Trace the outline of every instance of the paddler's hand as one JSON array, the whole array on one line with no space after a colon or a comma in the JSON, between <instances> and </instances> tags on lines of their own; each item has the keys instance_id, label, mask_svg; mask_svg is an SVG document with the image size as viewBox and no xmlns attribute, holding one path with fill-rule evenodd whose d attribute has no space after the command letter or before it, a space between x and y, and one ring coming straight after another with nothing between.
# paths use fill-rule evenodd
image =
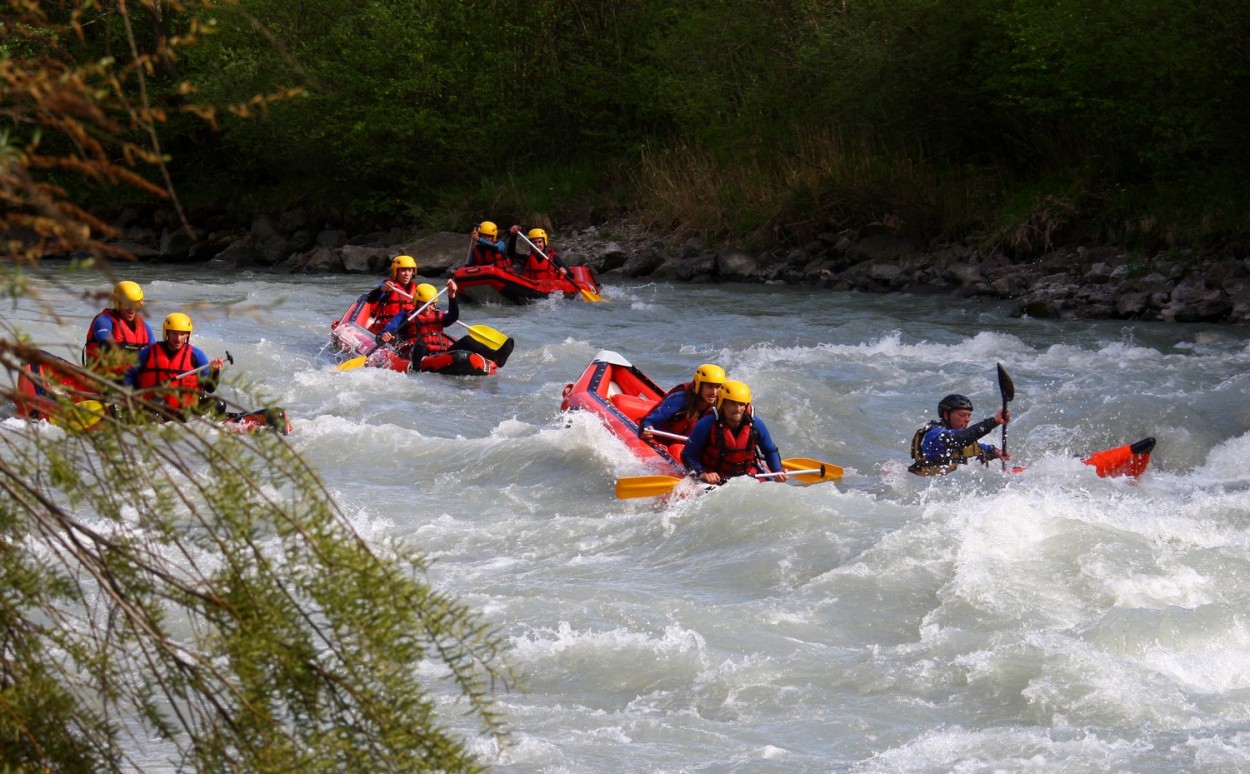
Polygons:
<instances>
[{"instance_id":1,"label":"paddler's hand","mask_svg":"<svg viewBox=\"0 0 1250 774\"><path fill-rule=\"evenodd\" d=\"M720 475L717 473L709 471L705 471L705 472L698 474L698 478L705 483L716 485L720 485L723 481Z\"/></svg>"},{"instance_id":2,"label":"paddler's hand","mask_svg":"<svg viewBox=\"0 0 1250 774\"><path fill-rule=\"evenodd\" d=\"M209 364L211 371L216 372L220 371L226 362L225 358L218 357L211 360Z\"/></svg>"},{"instance_id":3,"label":"paddler's hand","mask_svg":"<svg viewBox=\"0 0 1250 774\"><path fill-rule=\"evenodd\" d=\"M509 230L510 234L515 235L521 231L521 227L518 225L512 225Z\"/></svg>"},{"instance_id":4,"label":"paddler's hand","mask_svg":"<svg viewBox=\"0 0 1250 774\"><path fill-rule=\"evenodd\" d=\"M449 294L449 298L455 298L458 291L458 286L454 279L448 279L446 286L448 289Z\"/></svg>"},{"instance_id":5,"label":"paddler's hand","mask_svg":"<svg viewBox=\"0 0 1250 774\"><path fill-rule=\"evenodd\" d=\"M775 481L782 483L788 481L788 475L783 473L778 475L770 477Z\"/></svg>"},{"instance_id":6,"label":"paddler's hand","mask_svg":"<svg viewBox=\"0 0 1250 774\"><path fill-rule=\"evenodd\" d=\"M644 427L640 429L639 435L640 439L645 441L649 441L653 440L654 436L650 427Z\"/></svg>"},{"instance_id":7,"label":"paddler's hand","mask_svg":"<svg viewBox=\"0 0 1250 774\"><path fill-rule=\"evenodd\" d=\"M1005 425L1010 422L1011 416L1009 408L1002 408L996 413L995 418L997 425Z\"/></svg>"},{"instance_id":8,"label":"paddler's hand","mask_svg":"<svg viewBox=\"0 0 1250 774\"><path fill-rule=\"evenodd\" d=\"M384 332L378 336L379 341L383 343L388 343L394 339L393 334L388 332Z\"/></svg>"},{"instance_id":9,"label":"paddler's hand","mask_svg":"<svg viewBox=\"0 0 1250 774\"><path fill-rule=\"evenodd\" d=\"M1011 453L1007 450L1000 449L994 448L997 454L997 458L1001 460L1007 461L1011 461Z\"/></svg>"}]
</instances>

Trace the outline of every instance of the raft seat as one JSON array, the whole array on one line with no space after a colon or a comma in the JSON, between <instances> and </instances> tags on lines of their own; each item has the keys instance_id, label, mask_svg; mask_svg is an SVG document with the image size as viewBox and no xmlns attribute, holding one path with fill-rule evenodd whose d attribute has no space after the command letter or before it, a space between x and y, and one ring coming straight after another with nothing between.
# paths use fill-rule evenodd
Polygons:
<instances>
[{"instance_id":1,"label":"raft seat","mask_svg":"<svg viewBox=\"0 0 1250 774\"><path fill-rule=\"evenodd\" d=\"M626 416L636 423L640 422L655 405L654 401L621 393L611 395L610 402Z\"/></svg>"}]
</instances>

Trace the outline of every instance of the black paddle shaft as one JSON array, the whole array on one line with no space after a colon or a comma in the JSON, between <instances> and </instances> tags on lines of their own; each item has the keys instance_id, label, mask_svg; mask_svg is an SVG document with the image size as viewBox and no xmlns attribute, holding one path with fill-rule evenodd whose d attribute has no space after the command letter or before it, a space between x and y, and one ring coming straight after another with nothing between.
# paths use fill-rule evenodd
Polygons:
<instances>
[{"instance_id":1,"label":"black paddle shaft","mask_svg":"<svg viewBox=\"0 0 1250 774\"><path fill-rule=\"evenodd\" d=\"M1002 407L1004 414L1006 414L1009 402L1014 399L1015 391L1014 383L1001 364L997 364L997 373L999 386L1002 399ZM1007 451L1007 425L1004 421L1001 432L1001 451L1004 456ZM1007 466L1006 458L1001 460L1003 470L1005 471Z\"/></svg>"}]
</instances>

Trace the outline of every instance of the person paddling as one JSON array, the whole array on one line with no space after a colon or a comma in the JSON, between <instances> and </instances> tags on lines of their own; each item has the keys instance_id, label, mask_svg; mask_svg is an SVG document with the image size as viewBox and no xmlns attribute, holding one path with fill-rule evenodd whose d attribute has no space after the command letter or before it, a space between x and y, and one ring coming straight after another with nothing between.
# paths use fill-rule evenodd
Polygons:
<instances>
[{"instance_id":1,"label":"person paddling","mask_svg":"<svg viewBox=\"0 0 1250 774\"><path fill-rule=\"evenodd\" d=\"M709 484L720 484L734 477L770 472L777 473L772 479L783 483L789 478L784 472L779 452L763 421L754 415L750 387L741 381L727 380L721 386L716 410L700 419L693 428L681 455L683 463L702 481Z\"/></svg>"},{"instance_id":2,"label":"person paddling","mask_svg":"<svg viewBox=\"0 0 1250 774\"><path fill-rule=\"evenodd\" d=\"M448 312L438 309L437 300L438 292L433 285L426 283L419 284L416 288L416 302L425 308L418 314L397 315L378 335L378 342L385 344L397 341L396 349L402 355L410 358L415 370L420 370L421 361L424 357L450 350L453 340L444 333L445 328L456 323L459 318L458 289L454 279L448 279L446 285L448 293Z\"/></svg>"},{"instance_id":3,"label":"person paddling","mask_svg":"<svg viewBox=\"0 0 1250 774\"><path fill-rule=\"evenodd\" d=\"M184 417L193 411L202 410L224 413L225 405L207 394L215 391L225 359L220 357L210 359L198 348L189 344L193 327L191 317L182 313L172 313L165 318L162 329L164 339L141 349L137 364L126 372L124 382L126 386L137 388L142 399L157 403L162 403Z\"/></svg>"},{"instance_id":4,"label":"person paddling","mask_svg":"<svg viewBox=\"0 0 1250 774\"><path fill-rule=\"evenodd\" d=\"M493 221L483 221L473 229L470 235L471 239L467 265L471 267L476 266L494 266L515 273L511 258L507 255L507 244L499 237L498 226Z\"/></svg>"},{"instance_id":5,"label":"person paddling","mask_svg":"<svg viewBox=\"0 0 1250 774\"><path fill-rule=\"evenodd\" d=\"M418 267L416 260L410 255L398 255L391 261L389 278L381 283L366 296L366 302L374 305L373 319L369 326L370 333L377 334L395 318L411 312L415 308L413 300L416 287L415 278Z\"/></svg>"},{"instance_id":6,"label":"person paddling","mask_svg":"<svg viewBox=\"0 0 1250 774\"><path fill-rule=\"evenodd\" d=\"M571 279L568 270L557 257L555 248L549 244L546 230L539 228L530 229L527 234L527 239L538 249L531 249L528 255L523 258L516 249L517 238L521 230L520 225L513 225L509 230L510 235L507 245L507 255L512 262L520 262L524 259L522 276L534 280L555 280L563 277Z\"/></svg>"},{"instance_id":7,"label":"person paddling","mask_svg":"<svg viewBox=\"0 0 1250 774\"><path fill-rule=\"evenodd\" d=\"M698 420L714 409L720 389L727 379L723 368L715 364L705 363L695 370L692 381L676 385L664 396L660 402L645 415L639 424L639 437L644 440L653 440L653 429L676 435L688 436Z\"/></svg>"},{"instance_id":8,"label":"person paddling","mask_svg":"<svg viewBox=\"0 0 1250 774\"><path fill-rule=\"evenodd\" d=\"M1010 410L1005 405L993 416L970 426L973 404L967 397L959 394L949 394L938 403L939 419L929 422L914 434L911 447L912 465L907 469L913 474L925 476L943 475L954 471L959 466L975 459L985 464L992 460L1011 460L1010 453L988 444L978 443L980 439L998 427L1010 423Z\"/></svg>"},{"instance_id":9,"label":"person paddling","mask_svg":"<svg viewBox=\"0 0 1250 774\"><path fill-rule=\"evenodd\" d=\"M124 280L116 283L111 295L112 307L101 311L91 322L82 355L82 362L88 369L117 380L122 379L126 371L134 365L137 353L155 340L151 327L139 314L143 307L144 295L141 287L133 281Z\"/></svg>"}]
</instances>

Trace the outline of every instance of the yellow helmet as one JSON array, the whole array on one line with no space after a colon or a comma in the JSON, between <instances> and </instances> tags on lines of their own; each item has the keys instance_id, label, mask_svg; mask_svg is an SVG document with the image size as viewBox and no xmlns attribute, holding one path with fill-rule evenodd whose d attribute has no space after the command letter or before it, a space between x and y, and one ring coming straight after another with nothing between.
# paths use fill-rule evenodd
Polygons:
<instances>
[{"instance_id":1,"label":"yellow helmet","mask_svg":"<svg viewBox=\"0 0 1250 774\"><path fill-rule=\"evenodd\" d=\"M426 283L420 283L416 289L416 297L422 304L427 303L432 300L438 295L438 291L433 285Z\"/></svg>"},{"instance_id":2,"label":"yellow helmet","mask_svg":"<svg viewBox=\"0 0 1250 774\"><path fill-rule=\"evenodd\" d=\"M542 228L535 228L528 231L527 237L531 240L543 239L545 243L548 239L547 234Z\"/></svg>"},{"instance_id":3,"label":"yellow helmet","mask_svg":"<svg viewBox=\"0 0 1250 774\"><path fill-rule=\"evenodd\" d=\"M749 405L751 402L751 394L749 386L740 381L732 380L727 380L721 386L717 403L718 408L727 400Z\"/></svg>"},{"instance_id":4,"label":"yellow helmet","mask_svg":"<svg viewBox=\"0 0 1250 774\"><path fill-rule=\"evenodd\" d=\"M693 388L695 393L699 392L703 384L710 384L723 385L726 380L726 373L724 369L714 364L703 364L696 369L693 380Z\"/></svg>"},{"instance_id":5,"label":"yellow helmet","mask_svg":"<svg viewBox=\"0 0 1250 774\"><path fill-rule=\"evenodd\" d=\"M167 337L169 332L174 331L185 332L190 334L193 328L191 318L187 315L183 313L172 313L165 318L162 329L162 333L163 337Z\"/></svg>"},{"instance_id":6,"label":"yellow helmet","mask_svg":"<svg viewBox=\"0 0 1250 774\"><path fill-rule=\"evenodd\" d=\"M478 229L479 235L494 239L498 238L498 227L494 222L488 221L484 221L479 224Z\"/></svg>"},{"instance_id":7,"label":"yellow helmet","mask_svg":"<svg viewBox=\"0 0 1250 774\"><path fill-rule=\"evenodd\" d=\"M143 304L144 296L142 289L138 284L132 281L120 281L115 286L112 293L113 308L120 311L130 309L141 309Z\"/></svg>"},{"instance_id":8,"label":"yellow helmet","mask_svg":"<svg viewBox=\"0 0 1250 774\"><path fill-rule=\"evenodd\" d=\"M416 260L412 256L406 255L401 255L396 257L392 260L390 269L392 277L395 277L399 269L412 269L415 271L418 267Z\"/></svg>"}]
</instances>

